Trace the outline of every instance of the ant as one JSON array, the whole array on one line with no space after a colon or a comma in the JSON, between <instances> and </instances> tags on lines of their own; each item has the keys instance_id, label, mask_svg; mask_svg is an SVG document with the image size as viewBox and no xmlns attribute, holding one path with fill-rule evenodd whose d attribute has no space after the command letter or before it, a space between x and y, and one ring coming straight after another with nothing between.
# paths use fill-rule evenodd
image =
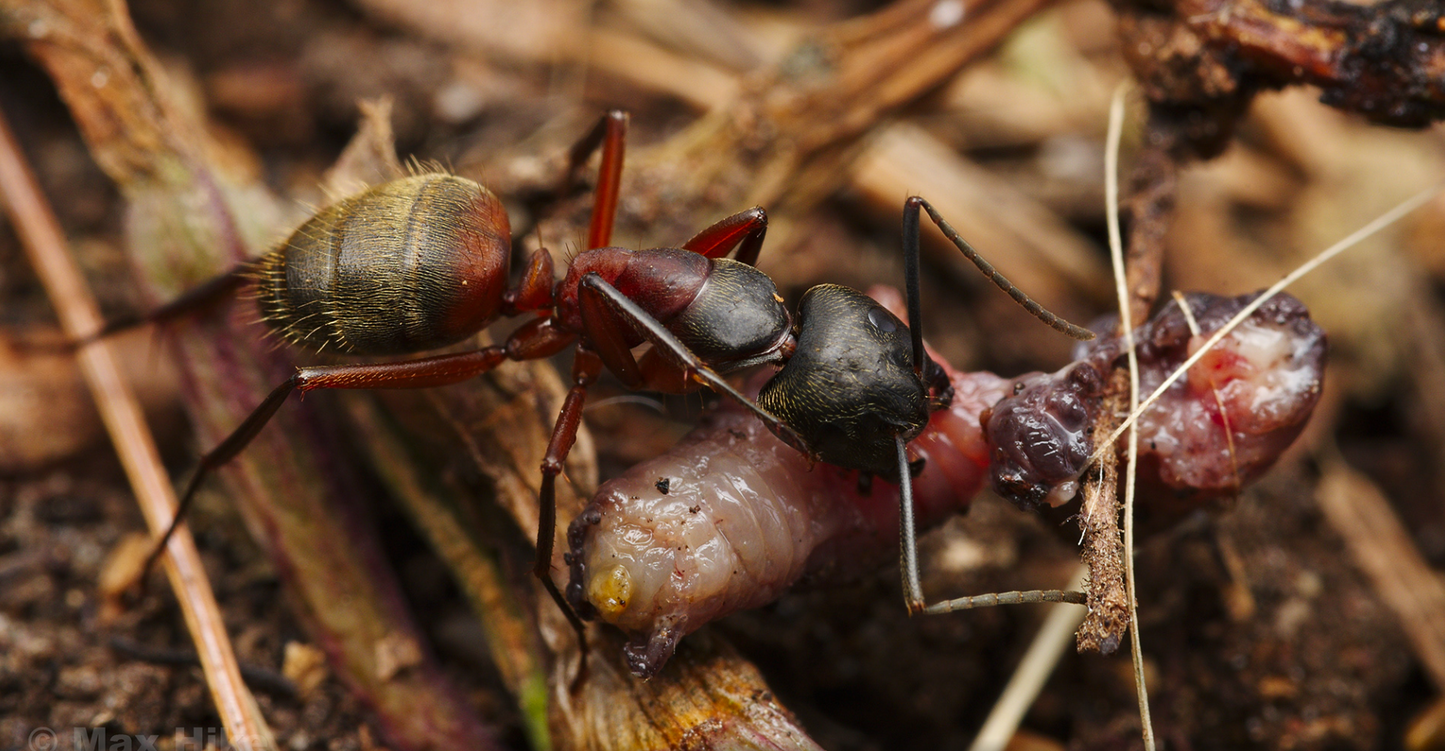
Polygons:
<instances>
[{"instance_id":1,"label":"ant","mask_svg":"<svg viewBox=\"0 0 1445 751\"><path fill-rule=\"evenodd\" d=\"M580 634L582 627L550 577L555 520L555 482L576 436L587 389L607 367L629 387L674 392L691 389L694 379L747 403L718 373L786 359L791 321L771 280L753 267L765 236L768 217L760 207L741 212L707 227L678 249L632 250L608 246L616 213L628 121L626 112L611 110L569 151L563 195L591 156L601 150L600 166L585 250L574 259L563 282L555 282L552 254L543 247L533 253L517 287L508 290L511 238L508 216L498 197L474 181L444 173L417 174L378 185L339 201L310 217L273 251L217 276L145 316L114 321L80 343L84 344L148 321L164 321L195 309L250 282L255 284L262 322L287 343L316 352L335 350L351 355L396 356L438 349L469 338L497 319L539 313L498 346L395 362L303 367L279 385L215 448L204 454L181 496L176 515L147 560L146 569L159 557L206 477L240 453L260 432L292 392L325 389L427 388L464 382L508 361L546 358L576 344L571 387L555 425L544 460L535 573ZM640 316L666 333L672 359L630 353L642 340L633 321ZM720 315L734 305L750 315ZM736 247L736 260L723 258Z\"/></svg>"},{"instance_id":2,"label":"ant","mask_svg":"<svg viewBox=\"0 0 1445 751\"><path fill-rule=\"evenodd\" d=\"M785 442L810 458L873 474L904 477L904 506L911 511L905 444L922 430L930 413L952 397L944 372L924 354L920 330L913 326L910 349L902 322L861 293L835 285L816 286L804 296L796 327L773 281L754 266L766 235L767 215L756 207L715 222L678 248L635 250L608 246L616 214L628 121L626 112L611 110L569 151L564 193L593 154L601 152L586 249L573 259L563 280L555 281L552 254L543 247L532 253L518 286L508 289L511 242L509 222L499 198L476 182L444 173L419 174L377 185L338 202L312 216L275 250L224 273L142 318L113 322L86 342L143 322L167 320L251 282L257 287L262 320L287 343L318 352L332 349L355 355L396 356L420 353L461 342L501 317L538 314L497 346L393 362L301 367L278 386L221 443L202 457L147 565L158 557L206 477L243 450L293 392L327 389L424 388L461 383L509 361L546 358L575 345L570 388L554 426L543 462L534 572L577 632L585 654L584 626L551 579L555 525L555 481L576 438L588 387L607 369L630 388L682 394L704 384L745 405ZM1080 339L1092 335L1045 312L983 261L922 198L911 198L904 211L910 323L918 320L918 210L923 207L951 240L1003 289L1048 324ZM763 363L783 367L754 402L730 386L721 375ZM653 347L638 358L632 350L645 342Z\"/></svg>"}]
</instances>

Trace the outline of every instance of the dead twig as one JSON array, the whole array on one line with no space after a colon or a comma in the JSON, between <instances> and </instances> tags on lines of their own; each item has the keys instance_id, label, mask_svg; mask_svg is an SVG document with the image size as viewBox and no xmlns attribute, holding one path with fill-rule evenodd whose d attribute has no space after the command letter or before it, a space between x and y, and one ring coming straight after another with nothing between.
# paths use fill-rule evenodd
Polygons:
<instances>
[{"instance_id":1,"label":"dead twig","mask_svg":"<svg viewBox=\"0 0 1445 751\"><path fill-rule=\"evenodd\" d=\"M1411 536L1385 496L1370 479L1347 465L1337 455L1326 459L1323 476L1316 490L1315 497L1330 524L1343 538L1356 564L1368 578L1382 599L1396 614L1417 657L1438 690L1445 689L1445 585L1419 552Z\"/></svg>"},{"instance_id":2,"label":"dead twig","mask_svg":"<svg viewBox=\"0 0 1445 751\"><path fill-rule=\"evenodd\" d=\"M243 680L222 617L191 536L182 528L168 540L165 568L192 637L217 710L231 742L242 748L269 750L277 746L255 700ZM69 255L63 233L0 112L0 188L7 211L22 238L28 256L49 293L67 335L74 340L99 329L104 319L80 272ZM176 498L138 403L122 377L107 344L102 342L86 347L76 355L152 533L165 530L176 511Z\"/></svg>"}]
</instances>

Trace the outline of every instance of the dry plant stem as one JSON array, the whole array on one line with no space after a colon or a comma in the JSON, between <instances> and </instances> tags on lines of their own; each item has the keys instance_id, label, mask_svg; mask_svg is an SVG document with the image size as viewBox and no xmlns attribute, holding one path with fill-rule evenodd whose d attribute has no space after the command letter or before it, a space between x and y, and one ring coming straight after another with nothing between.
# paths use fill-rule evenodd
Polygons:
<instances>
[{"instance_id":1,"label":"dry plant stem","mask_svg":"<svg viewBox=\"0 0 1445 751\"><path fill-rule=\"evenodd\" d=\"M970 747L968 751L1003 751L1015 734L1020 723L1049 678L1085 613L1072 605L1060 603L1052 607L1049 614ZM1080 590L1088 580L1088 568L1080 566L1067 590Z\"/></svg>"},{"instance_id":2,"label":"dry plant stem","mask_svg":"<svg viewBox=\"0 0 1445 751\"><path fill-rule=\"evenodd\" d=\"M532 746L540 751L552 747L547 724L547 676L534 634L532 604L553 607L545 595L529 603L520 601L498 559L497 542L486 539L488 526L476 523L464 506L464 496L438 477L442 474L422 471L423 462L408 449L419 444L400 440L394 427L373 399L353 398L347 400L352 421L366 440L366 446L376 468L433 549L447 564L482 624L491 656L508 689L512 691L522 711L523 723Z\"/></svg>"},{"instance_id":3,"label":"dry plant stem","mask_svg":"<svg viewBox=\"0 0 1445 751\"><path fill-rule=\"evenodd\" d=\"M1119 226L1118 181L1118 157L1124 114L1124 102L1130 85L1125 81L1115 88L1111 103L1106 156L1106 211L1112 263L1116 283L1120 321L1127 356L1130 411L1138 407L1140 386L1139 365L1133 334L1135 317L1148 314L1148 305L1139 314L1133 310L1140 294L1157 295L1159 268L1162 262L1162 243L1156 253L1140 252L1129 267L1134 287L1125 280L1125 266ZM1153 751L1155 746L1139 629L1134 563L1134 506L1139 450L1138 431L1130 431L1127 455L1123 511L1124 525L1123 551L1128 600L1131 650L1143 740L1147 751ZM1173 195L1172 185L1167 195ZM1142 267L1144 271L1134 275Z\"/></svg>"},{"instance_id":4,"label":"dry plant stem","mask_svg":"<svg viewBox=\"0 0 1445 751\"><path fill-rule=\"evenodd\" d=\"M1166 236L1172 219L1177 192L1178 164L1165 147L1154 145L1144 149L1138 156L1130 177L1130 187L1125 209L1131 219L1126 261L1129 316L1133 321L1146 321L1160 290ZM1150 125L1151 135L1160 132Z\"/></svg>"},{"instance_id":5,"label":"dry plant stem","mask_svg":"<svg viewBox=\"0 0 1445 751\"><path fill-rule=\"evenodd\" d=\"M1130 622L1130 602L1124 576L1123 549L1119 524L1118 467L1112 451L1107 454L1110 458L1098 463L1101 470L1096 479L1092 477L1084 486L1079 521L1084 537L1081 556L1091 573L1088 595L1088 613L1078 633L1079 651L1096 651L1108 654L1116 650ZM1101 417L1093 433L1095 444L1109 434L1117 418L1113 417L1127 412L1128 373L1118 369L1113 375L1100 411Z\"/></svg>"},{"instance_id":6,"label":"dry plant stem","mask_svg":"<svg viewBox=\"0 0 1445 751\"><path fill-rule=\"evenodd\" d=\"M992 49L1012 30L1055 0L983 0L955 5L949 0L905 0L868 16L839 23L804 41L781 62L746 78L739 99L707 115L689 129L632 160L625 194L655 197L644 205L684 218L713 213L720 207L760 204L777 214L805 211L836 190L860 140L898 110L941 86L963 67ZM961 17L938 12L940 7L964 11Z\"/></svg>"},{"instance_id":7,"label":"dry plant stem","mask_svg":"<svg viewBox=\"0 0 1445 751\"><path fill-rule=\"evenodd\" d=\"M625 16L628 23L672 49L687 51L690 55L726 69L745 71L757 67L762 59L762 53L745 26L713 0L624 0L612 4L619 14Z\"/></svg>"},{"instance_id":8,"label":"dry plant stem","mask_svg":"<svg viewBox=\"0 0 1445 751\"><path fill-rule=\"evenodd\" d=\"M242 749L275 749L276 743L252 695L244 683L214 595L189 532L181 529L168 543L165 570L190 631L218 713L231 743ZM0 112L0 193L31 261L53 301L65 332L73 339L95 330L103 323L99 309L69 253L60 227L25 162L5 119ZM100 343L79 351L77 358L151 531L158 533L167 527L177 506L172 487L137 401L121 375L107 344Z\"/></svg>"},{"instance_id":9,"label":"dry plant stem","mask_svg":"<svg viewBox=\"0 0 1445 751\"><path fill-rule=\"evenodd\" d=\"M1375 484L1334 455L1325 459L1324 474L1316 490L1316 500L1335 531L1342 536L1356 564L1369 579L1386 604L1395 612L1415 652L1438 691L1445 690L1445 584L1419 553L1410 534L1394 511L1389 501Z\"/></svg>"},{"instance_id":10,"label":"dry plant stem","mask_svg":"<svg viewBox=\"0 0 1445 751\"><path fill-rule=\"evenodd\" d=\"M47 3L0 0L0 31L18 38L47 70L66 101L94 157L127 197L129 245L138 280L153 300L164 300L250 256L276 233L267 194L243 169L250 155L225 151L209 139L199 117L178 104L184 100L136 35L122 3L97 0L57 0ZM452 692L429 657L358 498L363 484L329 447L336 442L323 423L295 405L290 405L240 458L221 473L259 545L268 553L288 588L295 614L331 660L336 673L373 708L389 743L401 747L491 747L495 744L460 696ZM212 445L233 428L274 385L293 373L288 352L277 352L240 313L232 319L191 317L169 326L183 371L183 387L202 443Z\"/></svg>"},{"instance_id":11,"label":"dry plant stem","mask_svg":"<svg viewBox=\"0 0 1445 751\"><path fill-rule=\"evenodd\" d=\"M585 51L589 65L625 79L642 88L668 94L702 111L708 111L723 106L737 95L739 84L737 77L698 60L671 52L634 36L603 28L589 31L587 46L576 49L579 54Z\"/></svg>"},{"instance_id":12,"label":"dry plant stem","mask_svg":"<svg viewBox=\"0 0 1445 751\"><path fill-rule=\"evenodd\" d=\"M563 712L568 724L558 732L558 746L579 751L667 751L673 749L779 751L822 751L766 686L756 669L706 628L685 639L665 670L650 681L637 680L622 661L622 634L612 629L595 629L597 645L588 678Z\"/></svg>"}]
</instances>

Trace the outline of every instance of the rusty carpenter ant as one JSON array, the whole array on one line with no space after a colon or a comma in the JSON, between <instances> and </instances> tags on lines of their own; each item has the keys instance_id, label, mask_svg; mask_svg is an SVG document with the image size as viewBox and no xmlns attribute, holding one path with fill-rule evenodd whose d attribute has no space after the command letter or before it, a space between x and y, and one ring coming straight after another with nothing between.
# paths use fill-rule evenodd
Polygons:
<instances>
[{"instance_id":1,"label":"rusty carpenter ant","mask_svg":"<svg viewBox=\"0 0 1445 751\"><path fill-rule=\"evenodd\" d=\"M618 197L628 117L612 110L569 152L568 183L600 147L601 161L586 249L575 258L564 281L555 282L550 251L535 251L517 288L507 289L511 240L508 219L500 200L477 182L445 173L419 174L381 184L342 200L312 216L275 250L221 275L143 318L114 322L90 338L94 340L144 321L161 321L180 315L253 281L263 321L286 342L317 352L333 350L355 355L402 355L440 348L470 337L498 318L536 312L546 314L519 327L503 345L398 362L298 367L296 374L277 386L226 439L204 456L181 496L177 514L147 563L153 562L187 511L203 479L247 447L293 391L328 389L423 388L463 382L510 360L544 359L576 343L571 387L553 431L544 462L535 572L578 630L582 628L550 577L555 515L555 480L575 439L587 388L607 366L629 387L676 392L703 382L746 403L718 374L762 362L781 362L792 345L789 315L771 280L753 268L766 232L766 215L759 207L733 215L703 230L679 249L628 250L609 246ZM631 349L653 335L634 320L643 318L664 332L671 357L633 357ZM721 258L736 247L736 260Z\"/></svg>"},{"instance_id":2,"label":"rusty carpenter ant","mask_svg":"<svg viewBox=\"0 0 1445 751\"><path fill-rule=\"evenodd\" d=\"M563 281L555 282L551 255L544 247L532 254L518 287L507 289L511 233L504 207L490 191L473 181L443 173L421 174L384 183L333 204L304 223L278 248L187 293L143 320L164 320L254 280L263 319L284 341L319 352L331 349L357 355L403 355L443 347L465 339L502 316L540 313L501 344L469 351L395 362L303 367L273 390L229 436L202 458L152 559L160 553L206 476L242 451L293 392L321 389L422 388L460 383L506 362L549 357L575 344L571 387L553 429L543 464L535 572L581 636L584 628L550 577L555 523L555 480L576 437L587 388L608 368L627 386L679 394L705 384L749 407L778 437L807 456L872 474L907 477L905 443L921 431L931 409L948 402L948 380L926 356L916 326L909 346L900 320L858 292L831 284L813 288L804 298L797 330L772 280L754 268L768 224L762 208L749 209L713 224L679 247L641 250L607 247L615 219L628 115L612 110L569 152L568 183L599 148L602 161L589 225L588 248L574 258ZM1042 310L984 263L921 198L913 198L904 210L910 322L918 319L918 208L925 207L958 247L1013 296L1062 332L1082 332ZM720 375L764 362L784 366L754 403L735 390ZM645 342L653 347L638 359L631 350ZM96 338L128 326L130 322L109 325ZM722 257L737 248L735 261Z\"/></svg>"}]
</instances>

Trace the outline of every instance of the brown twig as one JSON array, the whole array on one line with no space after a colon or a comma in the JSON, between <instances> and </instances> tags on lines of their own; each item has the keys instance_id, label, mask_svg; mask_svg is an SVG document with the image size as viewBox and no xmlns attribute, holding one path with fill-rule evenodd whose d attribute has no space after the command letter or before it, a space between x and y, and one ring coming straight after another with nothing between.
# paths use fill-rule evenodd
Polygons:
<instances>
[{"instance_id":1,"label":"brown twig","mask_svg":"<svg viewBox=\"0 0 1445 751\"><path fill-rule=\"evenodd\" d=\"M684 233L695 217L716 214L720 207L764 205L774 214L805 211L836 191L864 139L882 122L953 78L957 72L998 45L1016 27L1055 0L991 0L956 4L926 0L906 0L867 16L837 23L802 41L781 62L746 77L737 100L708 114L687 130L631 159L624 193L638 198L649 227L665 236ZM961 17L938 11L953 8L963 12Z\"/></svg>"},{"instance_id":2,"label":"brown twig","mask_svg":"<svg viewBox=\"0 0 1445 751\"><path fill-rule=\"evenodd\" d=\"M1315 495L1320 507L1336 532L1342 536L1356 564L1370 580L1384 602L1396 613L1416 655L1438 690L1445 690L1445 586L1417 549L1411 536L1385 496L1373 482L1338 459L1329 459Z\"/></svg>"},{"instance_id":3,"label":"brown twig","mask_svg":"<svg viewBox=\"0 0 1445 751\"><path fill-rule=\"evenodd\" d=\"M276 749L276 743L253 697L245 685L218 606L191 536L183 527L168 540L165 569L190 630L218 712L231 742L244 749ZM74 340L99 329L103 321L96 303L68 252L58 223L23 158L17 143L0 113L0 191L30 259L54 303L65 332ZM105 342L85 347L76 356L152 532L158 533L166 529L177 508L173 490L139 406L120 372Z\"/></svg>"},{"instance_id":4,"label":"brown twig","mask_svg":"<svg viewBox=\"0 0 1445 751\"><path fill-rule=\"evenodd\" d=\"M1116 650L1129 625L1129 599L1124 580L1123 551L1119 522L1118 463L1111 458L1101 463L1102 472L1096 481L1092 480L1085 484L1079 522L1084 535L1082 557L1091 574L1088 592L1088 614L1078 632L1079 651L1096 651L1108 654ZM1100 412L1104 417L1126 414L1128 410L1128 373L1116 369ZM1100 446L1118 422L1116 418L1098 420L1093 436L1096 446Z\"/></svg>"}]
</instances>

